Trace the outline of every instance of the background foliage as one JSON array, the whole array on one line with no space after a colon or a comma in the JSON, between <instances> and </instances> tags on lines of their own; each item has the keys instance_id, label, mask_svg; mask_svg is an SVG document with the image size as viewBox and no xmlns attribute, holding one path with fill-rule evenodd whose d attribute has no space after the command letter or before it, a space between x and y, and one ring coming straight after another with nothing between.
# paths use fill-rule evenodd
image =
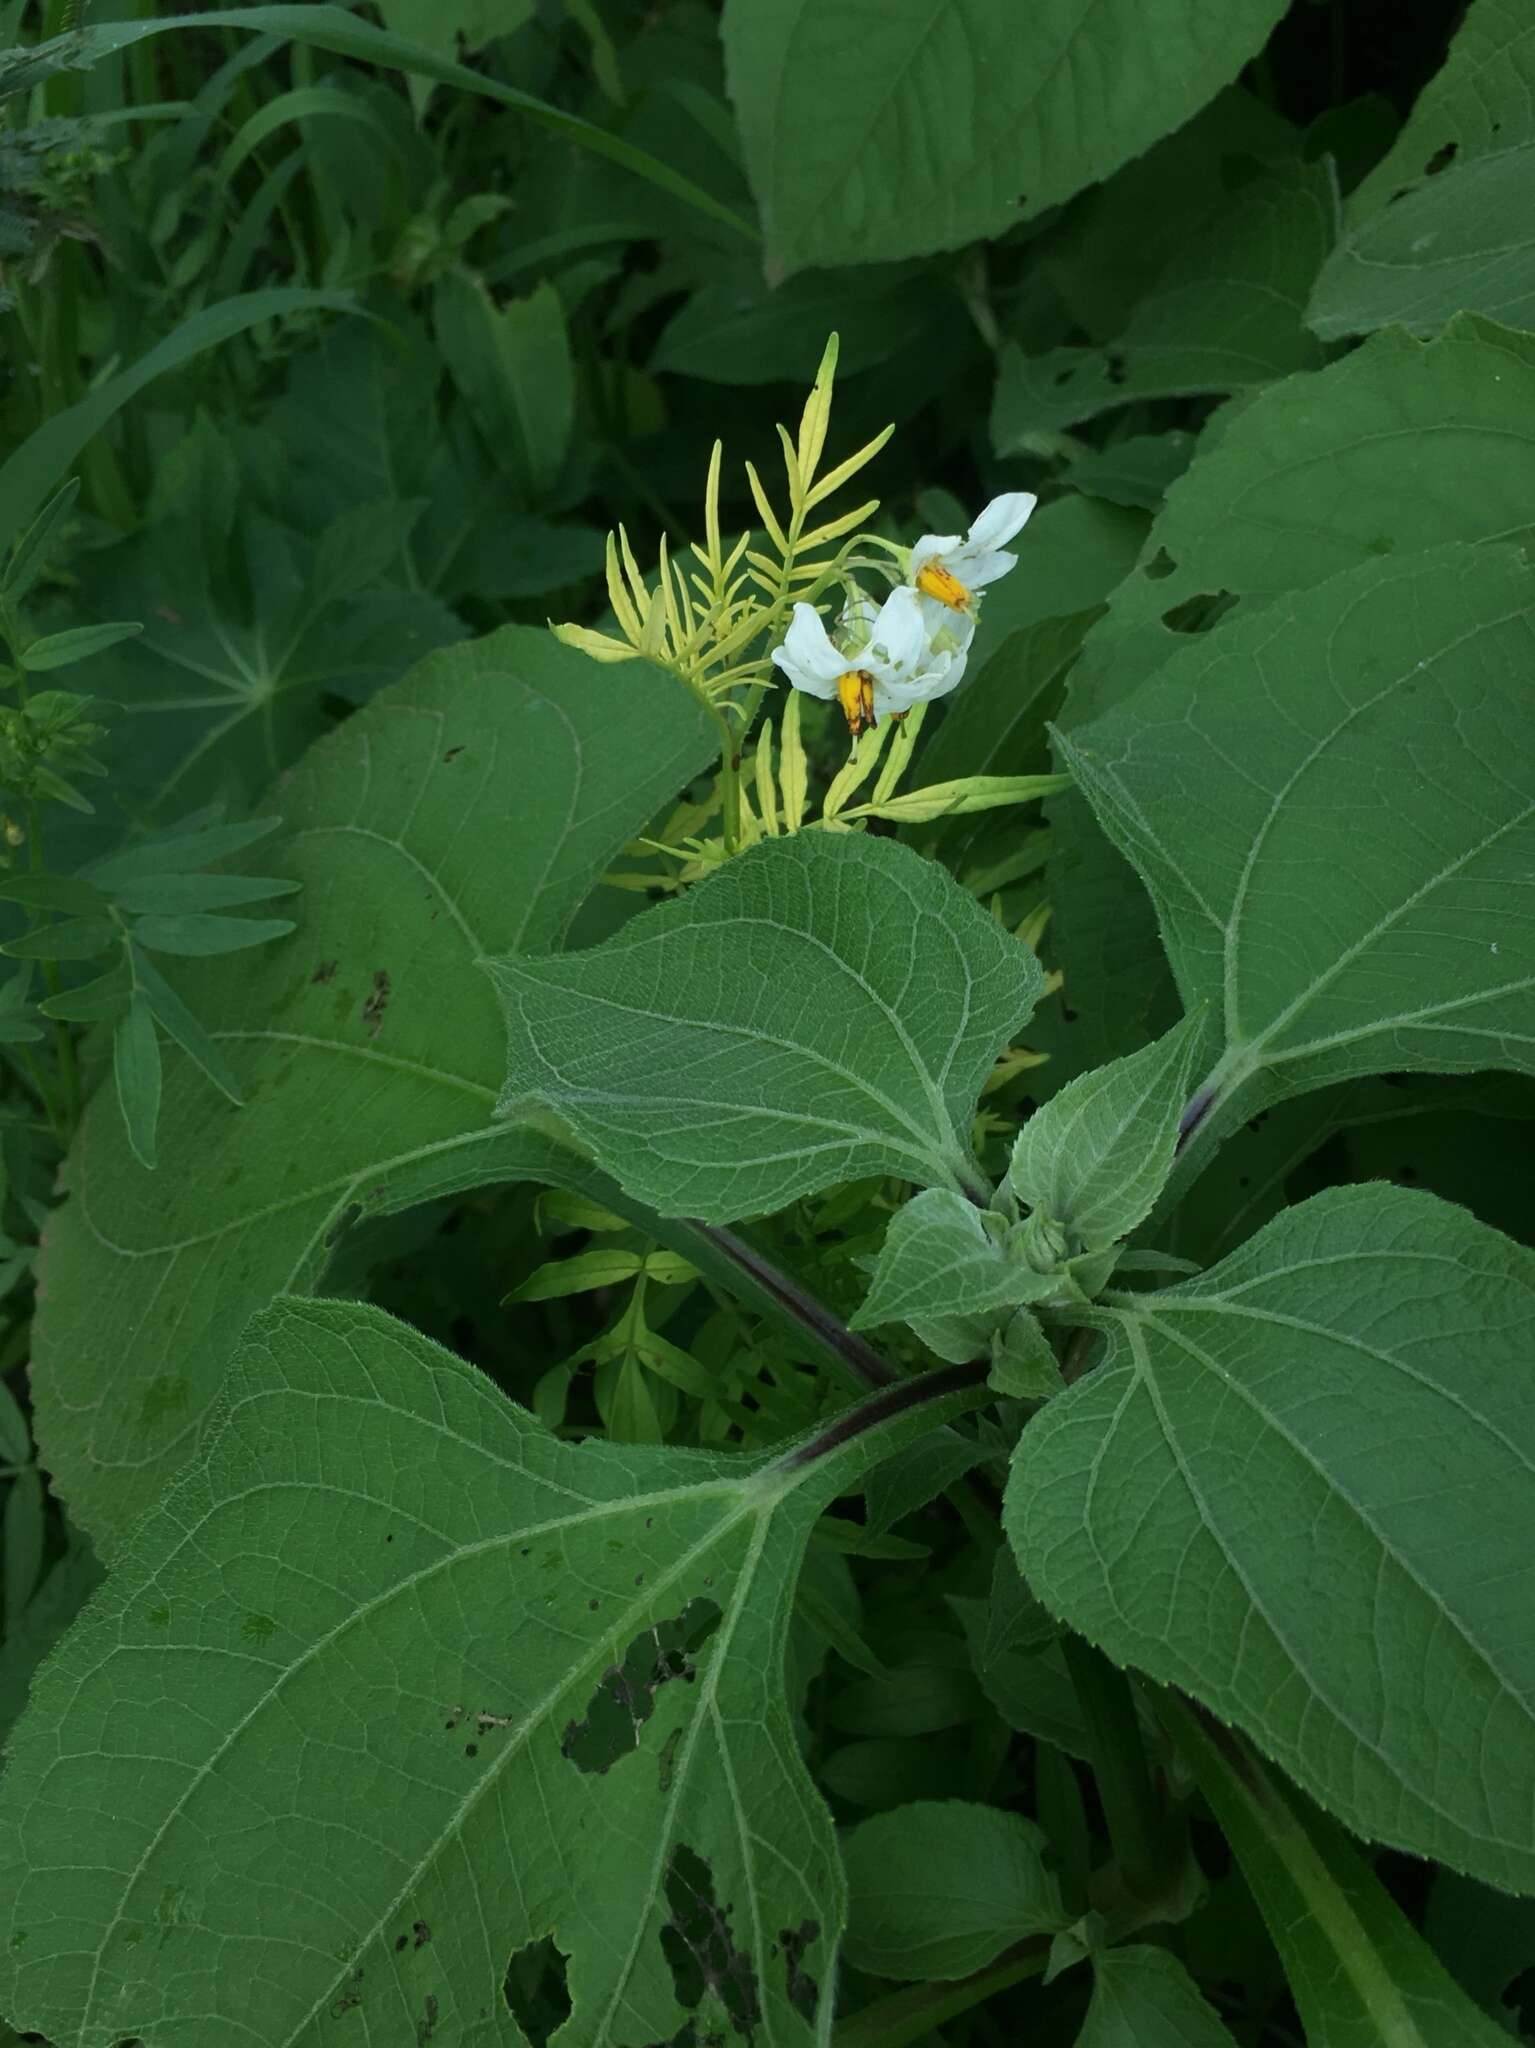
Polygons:
<instances>
[{"instance_id":1,"label":"background foliage","mask_svg":"<svg viewBox=\"0 0 1535 2048\"><path fill-rule=\"evenodd\" d=\"M1001 2042L1435 2048L1535 2037L1535 1665L1531 1665L1535 774L1535 11L1526 0L814 0L403 0L177 11L145 0L0 4L0 639L0 1735L0 2038L88 2044L985 2047ZM961 530L995 492L1038 493L1016 571L986 596L961 693L849 755L834 704L678 683L675 634L608 668L545 628L626 635L659 548L769 546L781 451L820 370L798 443L858 469L876 541Z\"/></svg>"}]
</instances>

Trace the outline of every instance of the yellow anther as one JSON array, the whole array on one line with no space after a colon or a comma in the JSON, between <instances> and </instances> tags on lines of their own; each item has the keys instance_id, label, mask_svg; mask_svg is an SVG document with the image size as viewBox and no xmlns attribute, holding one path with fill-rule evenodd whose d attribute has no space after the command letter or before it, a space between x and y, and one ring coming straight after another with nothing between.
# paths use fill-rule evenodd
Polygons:
<instances>
[{"instance_id":1,"label":"yellow anther","mask_svg":"<svg viewBox=\"0 0 1535 2048\"><path fill-rule=\"evenodd\" d=\"M971 594L968 588L948 570L936 562L928 562L919 572L916 578L917 589L954 610L964 610L970 603Z\"/></svg>"},{"instance_id":2,"label":"yellow anther","mask_svg":"<svg viewBox=\"0 0 1535 2048\"><path fill-rule=\"evenodd\" d=\"M873 700L874 678L868 670L849 670L837 678L837 694L851 733L855 738L866 726L873 728L876 723Z\"/></svg>"}]
</instances>

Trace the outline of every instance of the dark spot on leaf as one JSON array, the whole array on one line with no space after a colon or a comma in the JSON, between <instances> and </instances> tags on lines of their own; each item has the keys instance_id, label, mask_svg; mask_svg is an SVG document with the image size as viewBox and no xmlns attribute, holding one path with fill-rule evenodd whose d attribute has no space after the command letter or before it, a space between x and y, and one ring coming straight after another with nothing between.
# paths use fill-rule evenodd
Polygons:
<instances>
[{"instance_id":1,"label":"dark spot on leaf","mask_svg":"<svg viewBox=\"0 0 1535 2048\"><path fill-rule=\"evenodd\" d=\"M444 754L443 759L445 763L450 763L461 755L464 750L463 743L452 747Z\"/></svg>"},{"instance_id":2,"label":"dark spot on leaf","mask_svg":"<svg viewBox=\"0 0 1535 2048\"><path fill-rule=\"evenodd\" d=\"M395 1938L394 1949L397 1954L403 1952L407 1946L409 1941L409 1935L402 1933Z\"/></svg>"},{"instance_id":3,"label":"dark spot on leaf","mask_svg":"<svg viewBox=\"0 0 1535 2048\"><path fill-rule=\"evenodd\" d=\"M1077 374L1078 365L1071 365L1061 369L1055 373L1052 382L1058 388L1069 384Z\"/></svg>"},{"instance_id":4,"label":"dark spot on leaf","mask_svg":"<svg viewBox=\"0 0 1535 2048\"><path fill-rule=\"evenodd\" d=\"M435 2035L439 2016L439 2002L435 1994L428 1993L425 1998L422 2018L418 2023L416 2032L417 2048L426 2048Z\"/></svg>"},{"instance_id":5,"label":"dark spot on leaf","mask_svg":"<svg viewBox=\"0 0 1535 2048\"><path fill-rule=\"evenodd\" d=\"M1077 1021L1080 1013L1074 1008L1063 1004L1061 1013L1064 1021L1069 1024Z\"/></svg>"},{"instance_id":6,"label":"dark spot on leaf","mask_svg":"<svg viewBox=\"0 0 1535 2048\"><path fill-rule=\"evenodd\" d=\"M792 2007L809 2023L814 2024L819 2000L818 1982L802 1968L805 1953L820 1935L819 1924L807 1918L798 1929L780 1930L779 1941L784 1955L787 1974L787 1994Z\"/></svg>"},{"instance_id":7,"label":"dark spot on leaf","mask_svg":"<svg viewBox=\"0 0 1535 2048\"><path fill-rule=\"evenodd\" d=\"M594 1598L588 1601L588 1611L597 1612L601 1604L598 1599Z\"/></svg>"},{"instance_id":8,"label":"dark spot on leaf","mask_svg":"<svg viewBox=\"0 0 1535 2048\"><path fill-rule=\"evenodd\" d=\"M548 1935L523 1947L510 1958L503 1987L503 1999L532 2048L543 2048L570 2016L572 2004L568 1988L567 1958Z\"/></svg>"},{"instance_id":9,"label":"dark spot on leaf","mask_svg":"<svg viewBox=\"0 0 1535 2048\"><path fill-rule=\"evenodd\" d=\"M719 1626L721 1611L714 1602L696 1598L676 1617L645 1630L631 1641L620 1663L609 1667L593 1694L583 1720L569 1722L561 1740L562 1753L581 1770L601 1774L639 1746L641 1731L653 1712L656 1696L662 1686L676 1679L691 1683L696 1671L695 1656Z\"/></svg>"},{"instance_id":10,"label":"dark spot on leaf","mask_svg":"<svg viewBox=\"0 0 1535 2048\"><path fill-rule=\"evenodd\" d=\"M394 1542L394 1536L392 1532L386 1533L385 1540L386 1544Z\"/></svg>"},{"instance_id":11,"label":"dark spot on leaf","mask_svg":"<svg viewBox=\"0 0 1535 2048\"><path fill-rule=\"evenodd\" d=\"M1109 383L1116 386L1122 385L1126 380L1128 369L1126 358L1120 353L1112 351L1105 355L1105 374Z\"/></svg>"},{"instance_id":12,"label":"dark spot on leaf","mask_svg":"<svg viewBox=\"0 0 1535 2048\"><path fill-rule=\"evenodd\" d=\"M265 1640L275 1632L276 1624L273 1618L266 1614L252 1613L247 1616L242 1625L241 1632L242 1637L252 1640Z\"/></svg>"},{"instance_id":13,"label":"dark spot on leaf","mask_svg":"<svg viewBox=\"0 0 1535 2048\"><path fill-rule=\"evenodd\" d=\"M424 1920L418 1919L413 1923L411 1932L412 1936L413 1947L418 1950L431 1941L432 1935L430 1927Z\"/></svg>"},{"instance_id":14,"label":"dark spot on leaf","mask_svg":"<svg viewBox=\"0 0 1535 2048\"><path fill-rule=\"evenodd\" d=\"M1438 175L1453 162L1458 152L1458 142L1451 140L1443 145L1430 156L1424 167L1424 175L1430 177Z\"/></svg>"},{"instance_id":15,"label":"dark spot on leaf","mask_svg":"<svg viewBox=\"0 0 1535 2048\"><path fill-rule=\"evenodd\" d=\"M474 1742L465 1744L464 1753L467 1758L475 1758L478 1754L478 1744Z\"/></svg>"},{"instance_id":16,"label":"dark spot on leaf","mask_svg":"<svg viewBox=\"0 0 1535 2048\"><path fill-rule=\"evenodd\" d=\"M363 1003L362 1010L363 1020L368 1024L370 1036L376 1037L380 1031L391 993L390 975L385 968L374 971L372 992Z\"/></svg>"},{"instance_id":17,"label":"dark spot on leaf","mask_svg":"<svg viewBox=\"0 0 1535 2048\"><path fill-rule=\"evenodd\" d=\"M338 2019L361 2003L364 1970L360 1965L353 1970L340 1994L330 2007L331 2016Z\"/></svg>"},{"instance_id":18,"label":"dark spot on leaf","mask_svg":"<svg viewBox=\"0 0 1535 2048\"><path fill-rule=\"evenodd\" d=\"M676 1753L680 1743L682 1730L675 1727L668 1736L662 1748L658 1761L659 1789L663 1796L669 1792L675 1766Z\"/></svg>"},{"instance_id":19,"label":"dark spot on leaf","mask_svg":"<svg viewBox=\"0 0 1535 2048\"><path fill-rule=\"evenodd\" d=\"M659 1935L663 1952L670 1967L678 2003L688 2010L696 2009L710 1990L723 2006L735 2030L750 2044L762 2018L758 1981L750 1957L735 1946L729 1926L731 1907L716 1900L712 1870L708 1862L685 1844L676 1845L668 1861L663 1893L671 1916Z\"/></svg>"},{"instance_id":20,"label":"dark spot on leaf","mask_svg":"<svg viewBox=\"0 0 1535 2048\"><path fill-rule=\"evenodd\" d=\"M339 963L333 959L327 961L323 961L318 965L311 978L311 985L330 983L335 974Z\"/></svg>"},{"instance_id":21,"label":"dark spot on leaf","mask_svg":"<svg viewBox=\"0 0 1535 2048\"><path fill-rule=\"evenodd\" d=\"M1177 565L1165 548L1160 548L1144 568L1143 575L1152 580L1162 580L1174 573Z\"/></svg>"},{"instance_id":22,"label":"dark spot on leaf","mask_svg":"<svg viewBox=\"0 0 1535 2048\"><path fill-rule=\"evenodd\" d=\"M146 1388L141 1401L140 1420L144 1425L151 1425L186 1408L188 1404L188 1384L184 1377L173 1375L161 1375L151 1380Z\"/></svg>"}]
</instances>

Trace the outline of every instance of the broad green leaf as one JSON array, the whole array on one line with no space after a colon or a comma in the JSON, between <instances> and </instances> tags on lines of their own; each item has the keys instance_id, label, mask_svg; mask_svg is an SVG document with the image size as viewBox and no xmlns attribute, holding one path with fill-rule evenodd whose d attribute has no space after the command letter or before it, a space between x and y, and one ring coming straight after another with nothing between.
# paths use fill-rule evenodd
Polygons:
<instances>
[{"instance_id":1,"label":"broad green leaf","mask_svg":"<svg viewBox=\"0 0 1535 2048\"><path fill-rule=\"evenodd\" d=\"M1137 306L1120 336L1107 349L1067 347L1032 356L1013 344L1002 353L992 420L992 442L1001 456L1026 451L1036 438L1138 400L1236 391L1321 363L1323 353L1303 317L1312 286L1335 240L1337 202L1330 165L1296 167L1245 185L1180 248Z\"/></svg>"},{"instance_id":2,"label":"broad green leaf","mask_svg":"<svg viewBox=\"0 0 1535 2048\"><path fill-rule=\"evenodd\" d=\"M191 315L131 366L95 386L84 399L46 419L0 466L0 537L8 539L26 526L87 443L147 384L190 359L261 322L303 312L356 310L351 294L297 289L273 289L233 297ZM118 24L79 31L83 39L113 35L130 42L140 33L187 27L190 17L182 16L140 24ZM257 9L247 9L246 22Z\"/></svg>"},{"instance_id":3,"label":"broad green leaf","mask_svg":"<svg viewBox=\"0 0 1535 2048\"><path fill-rule=\"evenodd\" d=\"M947 1358L952 1348L942 1338L952 1333L958 1340L957 1360L982 1355L986 1330L1006 1311L1047 1294L1054 1284L1049 1274L1032 1268L1022 1255L1017 1226L1010 1233L1001 1215L979 1210L969 1199L947 1188L921 1191L897 1212L887 1229L866 1298L850 1321L853 1329L871 1328L897 1321L912 1323Z\"/></svg>"},{"instance_id":4,"label":"broad green leaf","mask_svg":"<svg viewBox=\"0 0 1535 2048\"><path fill-rule=\"evenodd\" d=\"M1519 0L1471 0L1441 70L1423 89L1393 145L1360 184L1349 203L1350 218L1361 219L1392 205L1398 194L1441 176L1445 170L1535 140L1535 23Z\"/></svg>"},{"instance_id":5,"label":"broad green leaf","mask_svg":"<svg viewBox=\"0 0 1535 2048\"><path fill-rule=\"evenodd\" d=\"M218 1087L173 1054L168 1063L158 1174L151 1180L131 1160L111 1101L93 1100L66 1169L70 1198L50 1221L33 1356L38 1435L59 1490L104 1555L189 1455L240 1328L276 1294L312 1286L348 1211L388 1211L450 1190L540 1169L557 1148L489 1122L504 1068L504 1037L493 996L472 964L484 949L555 942L606 863L710 757L713 728L674 681L636 664L617 683L537 630L515 628L434 657L308 755L283 789L284 830L248 856L261 872L300 883L294 934L269 946L180 969L176 989L228 1068ZM178 854L174 835L93 870L103 884L213 856L207 840ZM247 1100L236 1109L217 1090L231 1080Z\"/></svg>"},{"instance_id":6,"label":"broad green leaf","mask_svg":"<svg viewBox=\"0 0 1535 2048\"><path fill-rule=\"evenodd\" d=\"M1014 634L1047 621L1062 619L1102 604L1133 567L1150 525L1144 514L1098 501L1079 493L1068 493L1035 511L1019 541L1020 568L987 591L977 624L971 659L978 680L995 652ZM945 705L944 726L963 703L969 684Z\"/></svg>"},{"instance_id":7,"label":"broad green leaf","mask_svg":"<svg viewBox=\"0 0 1535 2048\"><path fill-rule=\"evenodd\" d=\"M509 1957L549 1936L567 1959L572 2039L630 2045L728 2031L774 2048L826 2040L845 1895L832 1824L799 1757L782 1677L794 1585L816 1518L883 1457L976 1401L966 1373L895 1388L773 1458L560 1442L468 1365L371 1306L329 1302L277 1304L254 1325L229 1380L206 1456L138 1526L97 1599L40 1676L0 1794L5 1902L0 1988L3 2010L81 2048L184 2037L210 2048L249 2043L253 2009L268 2048L329 2048L362 2027L381 2048L474 2040L501 2004Z\"/></svg>"},{"instance_id":8,"label":"broad green leaf","mask_svg":"<svg viewBox=\"0 0 1535 2048\"><path fill-rule=\"evenodd\" d=\"M1195 436L1186 430L1172 429L1162 434L1130 435L1100 448L1088 448L1072 458L1063 474L1073 488L1118 504L1156 511L1172 483L1185 472L1194 454Z\"/></svg>"},{"instance_id":9,"label":"broad green leaf","mask_svg":"<svg viewBox=\"0 0 1535 2048\"><path fill-rule=\"evenodd\" d=\"M1535 916L1525 896L1535 854L1535 716L1527 682L1535 656L1530 572L1511 550L1453 547L1351 571L1196 640L1117 711L1061 740L1061 749L1104 827L1148 883L1185 1007L1209 1001L1216 1024L1200 1103L1225 1127L1270 1102L1358 1074L1535 1067Z\"/></svg>"},{"instance_id":10,"label":"broad green leaf","mask_svg":"<svg viewBox=\"0 0 1535 2048\"><path fill-rule=\"evenodd\" d=\"M387 29L395 36L415 42L449 60L455 59L460 41L470 51L478 50L495 37L513 32L533 17L533 0L380 0L380 13Z\"/></svg>"},{"instance_id":11,"label":"broad green leaf","mask_svg":"<svg viewBox=\"0 0 1535 2048\"><path fill-rule=\"evenodd\" d=\"M1394 324L1419 333L1431 333L1465 309L1519 327L1535 321L1535 141L1450 168L1352 229L1321 270L1306 313L1309 326L1325 341Z\"/></svg>"},{"instance_id":12,"label":"broad green leaf","mask_svg":"<svg viewBox=\"0 0 1535 2048\"><path fill-rule=\"evenodd\" d=\"M1108 1358L1028 1424L1009 1484L1004 1519L1024 1576L1041 1601L1112 1656L1187 1692L1242 1729L1355 1832L1444 1861L1510 1890L1535 1890L1535 1851L1526 1821L1535 1792L1535 1659L1520 1620L1530 1607L1535 1506L1535 1409L1528 1396L1528 1358L1535 1331L1535 1255L1434 1197L1377 1185L1334 1189L1285 1212L1209 1273L1152 1294L1112 1297Z\"/></svg>"},{"instance_id":13,"label":"broad green leaf","mask_svg":"<svg viewBox=\"0 0 1535 2048\"><path fill-rule=\"evenodd\" d=\"M1509 2035L1470 2003L1343 1832L1236 1744L1171 1695L1163 1694L1160 1708L1234 1852L1279 1952L1311 2048L1505 2048Z\"/></svg>"},{"instance_id":14,"label":"broad green leaf","mask_svg":"<svg viewBox=\"0 0 1535 2048\"><path fill-rule=\"evenodd\" d=\"M1044 981L1033 952L1006 933L936 865L886 840L805 833L746 852L680 900L645 912L606 944L576 955L487 961L507 1014L509 1050L503 1114L541 1103L562 1117L608 1173L661 1213L722 1221L768 1211L840 1181L879 1172L949 1188L978 1185L968 1135L978 1091L998 1052L1030 1014Z\"/></svg>"},{"instance_id":15,"label":"broad green leaf","mask_svg":"<svg viewBox=\"0 0 1535 2048\"><path fill-rule=\"evenodd\" d=\"M1429 344L1390 330L1323 372L1287 379L1254 397L1233 419L1222 414L1202 438L1194 463L1169 493L1136 568L1110 597L1108 615L1092 630L1071 679L1069 723L1076 724L1125 697L1138 681L1189 644L1179 626L1197 600L1214 596L1239 599L1236 614L1380 557L1456 540L1529 542L1535 535L1535 340L1467 315Z\"/></svg>"},{"instance_id":16,"label":"broad green leaf","mask_svg":"<svg viewBox=\"0 0 1535 2048\"><path fill-rule=\"evenodd\" d=\"M927 0L885 0L874 35L859 0L728 0L723 23L728 76L771 263L782 271L901 258L996 235L1098 180L1187 119L1258 51L1283 10L1282 0L1231 0L1215 11L1181 0L1039 0L1022 35L1011 0L986 0L936 13Z\"/></svg>"},{"instance_id":17,"label":"broad green leaf","mask_svg":"<svg viewBox=\"0 0 1535 2048\"><path fill-rule=\"evenodd\" d=\"M864 1821L843 1839L849 1896L847 1956L851 1965L872 1975L906 1981L962 1978L1026 1936L1054 1932L1067 1923L1057 1884L1043 1863L1044 1837L1038 1827L1014 1813L958 1799L912 1802Z\"/></svg>"},{"instance_id":18,"label":"broad green leaf","mask_svg":"<svg viewBox=\"0 0 1535 2048\"><path fill-rule=\"evenodd\" d=\"M1029 1118L1014 1145L1008 1183L1019 1200L1067 1233L1068 1251L1100 1249L1130 1234L1149 1214L1170 1174L1203 1019L1193 1014L1149 1047L1074 1079Z\"/></svg>"},{"instance_id":19,"label":"broad green leaf","mask_svg":"<svg viewBox=\"0 0 1535 2048\"><path fill-rule=\"evenodd\" d=\"M1094 1987L1087 2017L1076 2039L1076 2048L1235 2048L1235 2042L1182 1964L1168 1951L1142 1943L1096 1951L1092 1959Z\"/></svg>"},{"instance_id":20,"label":"broad green leaf","mask_svg":"<svg viewBox=\"0 0 1535 2048\"><path fill-rule=\"evenodd\" d=\"M664 329L649 362L649 369L730 385L758 385L792 380L809 384L815 377L829 331L839 336L838 370L842 379L885 364L919 343L944 312L918 265L896 265L884 270L813 271L770 290L755 267L709 280L686 301Z\"/></svg>"},{"instance_id":21,"label":"broad green leaf","mask_svg":"<svg viewBox=\"0 0 1535 2048\"><path fill-rule=\"evenodd\" d=\"M920 755L921 782L941 782L975 774L1039 772L1047 767L1045 724L1058 708L1064 680L1097 613L1096 609L1040 620L1010 633L984 663L946 705L942 722Z\"/></svg>"}]
</instances>

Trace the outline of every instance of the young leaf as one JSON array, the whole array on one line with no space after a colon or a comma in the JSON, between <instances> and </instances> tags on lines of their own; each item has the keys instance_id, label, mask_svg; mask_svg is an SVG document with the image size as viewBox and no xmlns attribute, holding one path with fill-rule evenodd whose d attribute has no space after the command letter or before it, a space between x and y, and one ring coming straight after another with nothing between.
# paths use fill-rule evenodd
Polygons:
<instances>
[{"instance_id":1,"label":"young leaf","mask_svg":"<svg viewBox=\"0 0 1535 2048\"><path fill-rule=\"evenodd\" d=\"M1235 2048L1233 2037L1208 2004L1182 1964L1168 1951L1142 1943L1096 1951L1093 1956L1094 1990L1086 2019L1076 2041L1076 2048Z\"/></svg>"},{"instance_id":2,"label":"young leaf","mask_svg":"<svg viewBox=\"0 0 1535 2048\"><path fill-rule=\"evenodd\" d=\"M880 1172L947 1187L978 1184L967 1138L976 1097L997 1052L1027 1019L1043 985L1033 952L1004 932L941 868L890 842L851 835L803 834L757 846L679 900L648 911L599 948L550 959L507 958L486 963L507 1011L509 1051L502 1115L541 1103L556 1111L622 1185L660 1211L722 1221L767 1211L843 1180Z\"/></svg>"},{"instance_id":3,"label":"young leaf","mask_svg":"<svg viewBox=\"0 0 1535 2048\"><path fill-rule=\"evenodd\" d=\"M1162 1694L1159 1706L1240 1864L1281 1957L1309 2044L1316 2048L1504 2048L1509 2035L1468 2000L1357 1850L1325 1815L1307 1807L1282 1780L1171 1694Z\"/></svg>"},{"instance_id":4,"label":"young leaf","mask_svg":"<svg viewBox=\"0 0 1535 2048\"><path fill-rule=\"evenodd\" d=\"M1535 1849L1517 1817L1535 1798L1535 1676L1515 1625L1535 1594L1535 1412L1527 1397L1529 1347L1535 1336L1535 1255L1434 1197L1376 1184L1333 1189L1283 1213L1211 1272L1150 1295L1115 1297L1107 1361L1047 1406L1022 1434L1004 1516L1024 1576L1045 1604L1116 1659L1186 1691L1238 1726L1357 1833L1440 1859L1509 1889L1535 1889Z\"/></svg>"},{"instance_id":5,"label":"young leaf","mask_svg":"<svg viewBox=\"0 0 1535 2048\"><path fill-rule=\"evenodd\" d=\"M1283 10L1282 0L1231 0L1212 15L1190 0L1158 0L1149 17L1141 0L1039 0L1021 37L1011 0L982 0L943 20L941 34L925 0L885 0L874 35L855 0L822 0L808 9L783 0L728 0L723 24L728 80L772 261L780 271L886 260L960 246L1058 204L1178 126L1256 54ZM869 110L863 121L843 118L855 103Z\"/></svg>"},{"instance_id":6,"label":"young leaf","mask_svg":"<svg viewBox=\"0 0 1535 2048\"><path fill-rule=\"evenodd\" d=\"M1026 1936L1053 1933L1067 1923L1056 1882L1043 1863L1044 1837L1036 1826L1015 1813L956 1799L911 1802L863 1822L845 1837L843 1850L849 1893L847 1956L851 1965L872 1975L906 1981L956 1979L968 1975Z\"/></svg>"},{"instance_id":7,"label":"young leaf","mask_svg":"<svg viewBox=\"0 0 1535 2048\"><path fill-rule=\"evenodd\" d=\"M1150 1212L1171 1171L1192 1068L1206 1024L1202 1012L1188 1016L1154 1044L1074 1080L1028 1118L1014 1146L1008 1179L1018 1200L1065 1229L1072 1249L1100 1249L1131 1233Z\"/></svg>"},{"instance_id":8,"label":"young leaf","mask_svg":"<svg viewBox=\"0 0 1535 2048\"><path fill-rule=\"evenodd\" d=\"M892 1322L916 1322L935 1317L997 1317L997 1313L1043 1297L1056 1284L1049 1273L1035 1270L1006 1245L1002 1217L985 1217L974 1204L952 1190L932 1189L921 1192L901 1207L888 1226L868 1293L850 1323L857 1330Z\"/></svg>"},{"instance_id":9,"label":"young leaf","mask_svg":"<svg viewBox=\"0 0 1535 2048\"><path fill-rule=\"evenodd\" d=\"M1535 722L1528 685L1535 654L1527 569L1510 550L1454 547L1352 571L1210 634L1168 663L1119 710L1060 743L1102 824L1148 883L1185 1006L1210 1001L1225 1048L1202 1090L1225 1126L1267 1104L1354 1075L1413 1069L1464 1073L1490 1064L1535 1069L1535 922L1526 887L1535 857Z\"/></svg>"},{"instance_id":10,"label":"young leaf","mask_svg":"<svg viewBox=\"0 0 1535 2048\"><path fill-rule=\"evenodd\" d=\"M30 642L21 658L21 664L28 672L43 672L80 662L140 633L143 629L138 621L99 624L67 629Z\"/></svg>"},{"instance_id":11,"label":"young leaf","mask_svg":"<svg viewBox=\"0 0 1535 2048\"><path fill-rule=\"evenodd\" d=\"M642 2042L727 2031L790 2048L826 2039L845 1897L834 1832L797 1751L782 1675L793 1588L816 1518L884 1456L975 1402L968 1375L941 1374L882 1393L814 1438L768 1458L558 1441L471 1367L371 1306L323 1302L277 1304L255 1324L231 1375L207 1456L136 1529L102 1593L39 1678L0 1793L6 1900L0 2004L26 2025L95 2048L192 2024L202 2048L248 2044L253 2007L268 2042L321 2038L330 2016L358 2008L380 2038L471 2040L502 1993L509 1955L552 1934L567 1955L572 2039ZM728 1787L747 1788L772 1829L746 1826ZM142 1932L172 1911L173 1960Z\"/></svg>"},{"instance_id":12,"label":"young leaf","mask_svg":"<svg viewBox=\"0 0 1535 2048\"><path fill-rule=\"evenodd\" d=\"M277 1293L314 1284L338 1219L354 1204L386 1209L530 1168L562 1178L554 1146L488 1123L504 1068L504 1037L493 996L472 963L485 948L553 944L612 857L711 756L713 726L674 681L638 665L615 693L595 686L589 665L535 629L512 629L433 658L311 753L284 789L284 836L251 856L260 869L306 885L294 900L298 930L281 945L185 965L174 995L206 1035L193 1041L147 975L144 991L166 1028L213 1077L207 1083L172 1057L156 1181L134 1165L111 1101L90 1103L69 1169L74 1198L51 1219L34 1345L37 1430L59 1490L104 1554L186 1458L243 1324ZM223 857L271 828L195 826L97 865L90 874L103 888ZM233 1087L249 1098L242 1110L220 1098Z\"/></svg>"}]
</instances>

